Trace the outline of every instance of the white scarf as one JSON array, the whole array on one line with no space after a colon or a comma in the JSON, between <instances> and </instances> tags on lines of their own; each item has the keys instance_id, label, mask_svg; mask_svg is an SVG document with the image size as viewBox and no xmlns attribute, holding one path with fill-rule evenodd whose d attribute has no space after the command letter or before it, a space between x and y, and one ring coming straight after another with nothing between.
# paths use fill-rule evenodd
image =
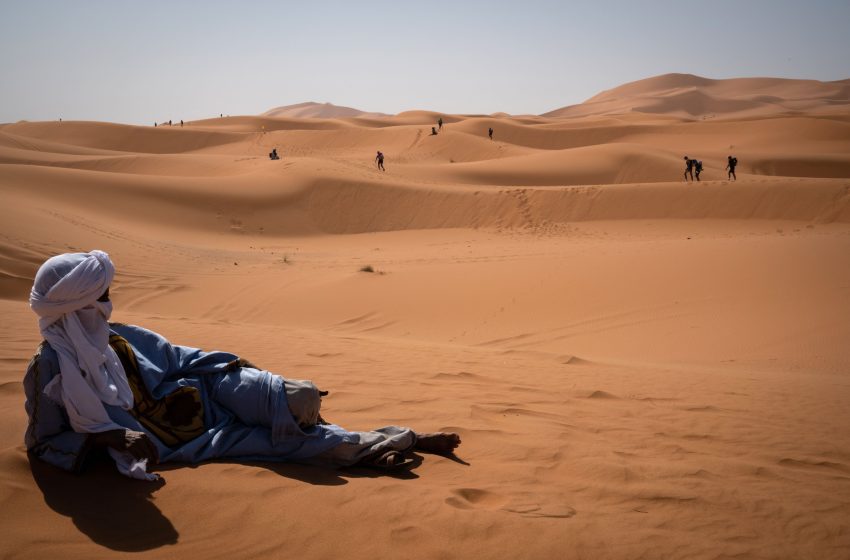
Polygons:
<instances>
[{"instance_id":1,"label":"white scarf","mask_svg":"<svg viewBox=\"0 0 850 560\"><path fill-rule=\"evenodd\" d=\"M39 327L42 335L57 353L60 372L45 388L44 392L55 401L64 404L73 430L83 433L94 433L123 428L112 420L104 407L104 403L128 410L133 407L133 396L121 361L108 342L109 336L108 320L112 310L112 303L96 301L107 290L114 276L114 267L106 252L95 250L89 253L72 253L55 256L47 260L38 271L30 296L30 306L39 317ZM109 449L120 471L127 476L148 479L154 475L145 474L145 461L137 462L128 454Z\"/></svg>"}]
</instances>

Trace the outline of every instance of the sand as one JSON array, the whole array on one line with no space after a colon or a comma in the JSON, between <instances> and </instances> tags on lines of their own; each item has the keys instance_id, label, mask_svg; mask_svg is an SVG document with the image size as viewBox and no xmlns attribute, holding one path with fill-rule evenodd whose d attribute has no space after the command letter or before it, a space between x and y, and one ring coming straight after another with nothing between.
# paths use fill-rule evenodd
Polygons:
<instances>
[{"instance_id":1,"label":"sand","mask_svg":"<svg viewBox=\"0 0 850 560\"><path fill-rule=\"evenodd\" d=\"M0 558L139 558L566 558L847 558L850 551L850 103L834 101L840 84L761 80L769 108L724 102L753 98L753 81L701 82L696 77L668 76L647 80L563 114L538 117L444 115L444 133L428 135L439 114L416 110L393 116L310 118L293 114L215 118L170 128L86 122L24 122L0 125L0 415ZM399 423L422 431L452 430L464 438L456 459L424 455L408 474L236 462L162 466L163 486L122 479L107 463L75 476L29 459L21 441L27 420L21 378L40 337L26 300L37 266L54 253L94 249L108 250L119 270L113 286L114 319L155 329L176 343L232 351L283 375L311 379L328 391L323 416L354 430ZM682 182L684 154L705 162L702 183ZM738 181L729 181L723 168L730 152L739 158ZM386 174L374 169L377 149L386 153ZM715 118L701 114L710 94ZM274 146L283 159L268 161Z\"/></svg>"}]
</instances>

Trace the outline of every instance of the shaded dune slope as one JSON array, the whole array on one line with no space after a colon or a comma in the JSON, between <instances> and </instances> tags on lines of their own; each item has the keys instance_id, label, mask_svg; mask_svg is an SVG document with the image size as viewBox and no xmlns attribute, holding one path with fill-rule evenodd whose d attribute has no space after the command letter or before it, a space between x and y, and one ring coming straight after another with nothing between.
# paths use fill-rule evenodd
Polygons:
<instances>
[{"instance_id":1,"label":"shaded dune slope","mask_svg":"<svg viewBox=\"0 0 850 560\"><path fill-rule=\"evenodd\" d=\"M198 231L210 233L230 233L236 223L239 231L273 234L357 233L411 229L500 227L538 228L553 224L592 220L649 219L741 219L796 220L811 222L850 221L850 180L741 179L732 189L727 182L714 182L697 188L684 188L679 184L634 184L541 188L460 186L431 187L380 180L352 181L337 173L317 177L293 176L284 188L271 177L256 177L252 189L238 188L233 179L176 178L124 175L118 184L110 173L33 167L10 170L2 168L18 206L39 212L46 197L65 209L74 209L82 218L107 213L120 222L136 222L169 231ZM44 185L40 193L34 194L28 186L34 183ZM92 208L90 200L98 200L97 208Z\"/></svg>"}]
</instances>

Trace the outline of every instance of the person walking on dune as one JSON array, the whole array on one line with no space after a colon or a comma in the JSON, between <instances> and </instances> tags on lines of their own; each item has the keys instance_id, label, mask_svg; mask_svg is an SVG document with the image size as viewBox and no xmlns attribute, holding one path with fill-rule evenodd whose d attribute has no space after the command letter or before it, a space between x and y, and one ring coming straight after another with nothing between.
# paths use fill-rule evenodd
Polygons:
<instances>
[{"instance_id":1,"label":"person walking on dune","mask_svg":"<svg viewBox=\"0 0 850 560\"><path fill-rule=\"evenodd\" d=\"M438 124L438 131L441 131L443 126L443 121L442 117L439 117L437 122Z\"/></svg>"},{"instance_id":2,"label":"person walking on dune","mask_svg":"<svg viewBox=\"0 0 850 560\"><path fill-rule=\"evenodd\" d=\"M695 160L690 159L687 155L684 158L686 165L686 169L684 173L684 177L686 182L688 181L689 174L692 182L694 179L693 172L694 162Z\"/></svg>"},{"instance_id":3,"label":"person walking on dune","mask_svg":"<svg viewBox=\"0 0 850 560\"><path fill-rule=\"evenodd\" d=\"M738 162L736 157L729 155L728 157L728 161L726 169L728 170L728 174L727 178L730 179L737 180L735 169Z\"/></svg>"},{"instance_id":4,"label":"person walking on dune","mask_svg":"<svg viewBox=\"0 0 850 560\"><path fill-rule=\"evenodd\" d=\"M488 128L488 135L490 140L493 140L493 135L494 131L492 127Z\"/></svg>"},{"instance_id":5,"label":"person walking on dune","mask_svg":"<svg viewBox=\"0 0 850 560\"><path fill-rule=\"evenodd\" d=\"M385 171L384 162L384 155L381 151L377 151L377 154L375 160L377 164L378 169L382 171Z\"/></svg>"}]
</instances>

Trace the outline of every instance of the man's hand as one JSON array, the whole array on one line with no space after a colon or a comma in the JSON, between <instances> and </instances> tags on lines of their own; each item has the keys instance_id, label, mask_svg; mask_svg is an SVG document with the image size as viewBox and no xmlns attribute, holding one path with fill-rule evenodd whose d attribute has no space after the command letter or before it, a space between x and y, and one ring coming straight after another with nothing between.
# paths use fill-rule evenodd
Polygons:
<instances>
[{"instance_id":1,"label":"man's hand","mask_svg":"<svg viewBox=\"0 0 850 560\"><path fill-rule=\"evenodd\" d=\"M156 447L149 437L145 433L123 428L122 430L112 430L95 434L95 443L112 448L116 450L129 453L137 460L142 460L147 459L150 464L154 464L158 462L159 457Z\"/></svg>"},{"instance_id":2,"label":"man's hand","mask_svg":"<svg viewBox=\"0 0 850 560\"><path fill-rule=\"evenodd\" d=\"M123 443L122 441L123 449L118 449L131 454L135 459L140 460L147 459L150 464L157 464L159 457L156 447L147 434L127 429L124 434Z\"/></svg>"},{"instance_id":3,"label":"man's hand","mask_svg":"<svg viewBox=\"0 0 850 560\"><path fill-rule=\"evenodd\" d=\"M224 371L229 372L235 371L239 369L244 367L257 369L261 369L249 361L243 358L238 358L231 361L226 364Z\"/></svg>"}]
</instances>

